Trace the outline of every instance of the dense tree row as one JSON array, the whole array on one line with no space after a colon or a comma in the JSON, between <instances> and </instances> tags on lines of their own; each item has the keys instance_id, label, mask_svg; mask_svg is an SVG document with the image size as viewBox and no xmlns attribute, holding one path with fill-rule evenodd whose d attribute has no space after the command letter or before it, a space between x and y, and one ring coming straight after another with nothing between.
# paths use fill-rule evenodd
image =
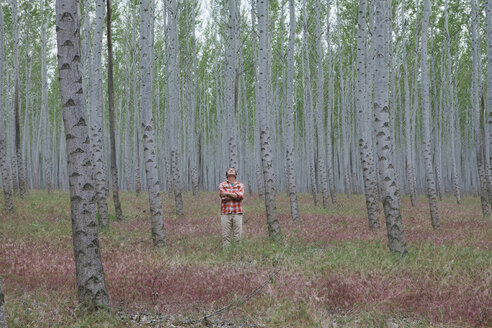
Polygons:
<instances>
[{"instance_id":1,"label":"dense tree row","mask_svg":"<svg viewBox=\"0 0 492 328\"><path fill-rule=\"evenodd\" d=\"M148 191L154 246L166 245L161 197L162 190L175 199L176 213L184 216L182 191L215 190L227 167L237 168L248 190L265 198L268 231L274 240L283 240L276 212L275 194L288 191L293 220L300 221L296 192L311 192L315 206L321 194L323 208L336 202L336 193L365 193L369 229L379 229L380 202L384 211L390 250L402 253L407 252L401 213L401 194L409 194L414 207L419 193L426 193L430 207L430 223L437 230L440 226L437 199L452 193L461 204L462 194L481 195L483 214L488 217L492 191L492 90L485 87L492 82L492 2L445 0L402 1L374 0L245 1L151 0L110 2L102 0L56 1L56 9L51 1L8 0L0 2L0 161L5 210L13 210L12 195L24 197L27 189L64 189L70 187L77 272L81 303L96 297L98 304L107 304L103 274L96 284L91 274L102 274L97 241L96 210L102 227L109 226L108 196L110 180L118 218L122 217L117 190ZM78 271L89 262L93 269Z\"/></svg>"}]
</instances>

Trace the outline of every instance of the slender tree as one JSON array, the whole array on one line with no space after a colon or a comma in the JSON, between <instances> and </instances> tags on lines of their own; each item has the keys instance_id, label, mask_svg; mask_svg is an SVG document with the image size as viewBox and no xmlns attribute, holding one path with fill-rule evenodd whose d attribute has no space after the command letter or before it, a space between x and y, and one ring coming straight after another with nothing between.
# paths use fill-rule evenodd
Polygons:
<instances>
[{"instance_id":1,"label":"slender tree","mask_svg":"<svg viewBox=\"0 0 492 328\"><path fill-rule=\"evenodd\" d=\"M7 156L7 152L5 139L4 126L3 109L4 99L3 95L4 87L3 83L4 79L4 71L3 67L4 55L4 35L3 12L3 7L0 7L0 167L2 178L3 183L4 201L4 209L7 211L13 211L12 188L12 184L8 161Z\"/></svg>"},{"instance_id":2,"label":"slender tree","mask_svg":"<svg viewBox=\"0 0 492 328\"><path fill-rule=\"evenodd\" d=\"M154 125L152 112L153 104L153 59L154 55L153 32L154 25L153 18L153 0L140 0L140 56L141 78L141 87L140 91L141 95L142 127L144 150L145 166L149 196L150 210L153 242L155 247L162 247L166 245L163 216L162 211L162 201L160 195L160 184L158 178L157 162L155 149Z\"/></svg>"},{"instance_id":3,"label":"slender tree","mask_svg":"<svg viewBox=\"0 0 492 328\"><path fill-rule=\"evenodd\" d=\"M287 86L286 112L287 128L285 154L287 188L290 202L291 212L291 216L294 221L299 221L300 219L297 200L295 175L294 168L294 119L293 96L293 87L294 55L295 33L296 24L294 0L289 0L289 12L290 22L289 35L288 56L287 79L286 88Z\"/></svg>"},{"instance_id":4,"label":"slender tree","mask_svg":"<svg viewBox=\"0 0 492 328\"><path fill-rule=\"evenodd\" d=\"M393 148L389 125L389 119L388 92L389 86L388 82L389 70L389 53L388 49L389 27L391 23L388 16L387 6L390 4L390 0L375 0L375 29L373 38L374 56L374 100L373 104L376 126L376 135L382 198L388 238L389 247L391 251L401 253L407 253L404 230L401 218L400 205L400 192L396 175L392 152Z\"/></svg>"},{"instance_id":5,"label":"slender tree","mask_svg":"<svg viewBox=\"0 0 492 328\"><path fill-rule=\"evenodd\" d=\"M0 276L0 328L6 328L8 327L5 313L5 302L4 295L2 289L2 280Z\"/></svg>"},{"instance_id":6,"label":"slender tree","mask_svg":"<svg viewBox=\"0 0 492 328\"><path fill-rule=\"evenodd\" d=\"M445 4L445 8L444 15L445 19L444 23L446 36L446 44L445 49L447 61L447 74L445 82L447 87L446 100L446 104L448 109L449 115L449 126L450 134L451 154L452 178L455 196L458 204L461 204L461 190L459 182L457 165L456 161L455 130L455 108L453 88L452 69L452 64L450 48L450 37L448 23L448 1L446 0Z\"/></svg>"},{"instance_id":7,"label":"slender tree","mask_svg":"<svg viewBox=\"0 0 492 328\"><path fill-rule=\"evenodd\" d=\"M365 0L359 0L358 28L357 47L357 93L356 97L357 113L357 122L359 138L360 158L361 160L365 194L369 225L370 229L379 229L379 210L377 184L376 168L374 160L374 155L371 135L371 131L368 126L369 112L369 108L366 107L367 103L366 96L367 96L366 85L366 41L367 37L366 28L366 13L367 9Z\"/></svg>"},{"instance_id":8,"label":"slender tree","mask_svg":"<svg viewBox=\"0 0 492 328\"><path fill-rule=\"evenodd\" d=\"M76 270L76 278L78 289L79 303L90 308L96 308L102 306L109 306L109 298L105 283L105 279L99 246L96 219L96 211L94 201L95 196L93 182L91 176L92 170L88 131L85 113L85 102L83 92L80 46L80 33L79 2L75 0L56 0L56 7L57 47L58 67L61 100L65 133L71 205L72 231Z\"/></svg>"},{"instance_id":9,"label":"slender tree","mask_svg":"<svg viewBox=\"0 0 492 328\"><path fill-rule=\"evenodd\" d=\"M12 29L13 33L14 71L14 117L15 141L16 167L18 178L19 193L21 198L25 197L27 185L26 182L25 170L22 153L20 133L20 104L19 85L20 81L19 72L20 67L19 60L19 30L18 23L17 0L12 0L11 6L12 8Z\"/></svg>"},{"instance_id":10,"label":"slender tree","mask_svg":"<svg viewBox=\"0 0 492 328\"><path fill-rule=\"evenodd\" d=\"M114 119L114 97L113 74L113 50L112 43L111 20L112 11L111 6L111 0L106 0L107 6L107 37L108 59L108 103L110 135L111 157L111 170L112 182L113 198L115 209L117 219L122 221L123 217L119 195L118 170L116 160L115 124Z\"/></svg>"},{"instance_id":11,"label":"slender tree","mask_svg":"<svg viewBox=\"0 0 492 328\"><path fill-rule=\"evenodd\" d=\"M333 205L336 203L336 192L334 176L333 161L333 153L332 130L332 125L331 123L332 119L333 105L332 107L333 99L333 91L332 64L331 39L330 30L330 0L327 0L326 8L326 29L327 55L328 77L328 93L327 106L328 108L326 116L326 146L327 168L327 174L328 182L330 189L330 194Z\"/></svg>"},{"instance_id":12,"label":"slender tree","mask_svg":"<svg viewBox=\"0 0 492 328\"><path fill-rule=\"evenodd\" d=\"M316 0L316 12L315 16L316 20L316 36L317 70L318 68L317 77L317 100L316 107L317 117L316 115L317 131L316 135L317 137L318 163L317 167L318 171L318 176L320 181L322 193L323 207L326 208L329 206L329 191L326 170L325 160L326 156L324 123L325 122L324 85L324 78L323 55L321 38L322 38L320 15L321 5L320 0Z\"/></svg>"},{"instance_id":13,"label":"slender tree","mask_svg":"<svg viewBox=\"0 0 492 328\"><path fill-rule=\"evenodd\" d=\"M478 27L478 15L475 0L470 0L471 4L471 26L472 42L471 46L472 52L472 59L473 65L472 74L471 99L474 116L474 126L477 164L482 212L484 217L490 217L490 211L487 196L487 182L485 156L485 146L483 143L482 132L483 134L482 114L480 110L479 99L479 88L481 77L479 68L481 64L480 61L480 41Z\"/></svg>"},{"instance_id":14,"label":"slender tree","mask_svg":"<svg viewBox=\"0 0 492 328\"><path fill-rule=\"evenodd\" d=\"M488 119L487 123L488 135L488 141L486 147L488 147L488 159L489 173L488 171L489 178L492 177L492 86L492 22L492 0L487 0L486 7L486 17L487 47L487 97ZM492 183L489 183L489 188L492 188ZM490 196L490 190L489 193Z\"/></svg>"},{"instance_id":15,"label":"slender tree","mask_svg":"<svg viewBox=\"0 0 492 328\"><path fill-rule=\"evenodd\" d=\"M229 141L229 166L237 170L238 168L238 149L236 139L236 132L237 90L236 86L237 76L237 55L239 27L238 21L239 15L237 14L238 8L237 0L228 0L229 12L227 54L227 61L225 73L226 93L226 110L228 119L227 122Z\"/></svg>"},{"instance_id":16,"label":"slender tree","mask_svg":"<svg viewBox=\"0 0 492 328\"><path fill-rule=\"evenodd\" d=\"M108 193L106 175L106 155L104 149L104 141L102 111L102 63L101 65L102 42L104 23L104 15L105 9L104 0L96 0L96 12L92 51L92 61L90 73L90 111L90 135L91 143L94 181L96 188L96 195L97 207L99 218L99 223L102 227L106 227L109 223L109 218L107 200ZM90 15L88 9L86 12L86 20Z\"/></svg>"},{"instance_id":17,"label":"slender tree","mask_svg":"<svg viewBox=\"0 0 492 328\"><path fill-rule=\"evenodd\" d=\"M278 242L282 242L282 235L280 225L277 218L277 214L274 187L274 181L273 166L270 133L267 116L267 90L268 58L267 37L268 39L268 12L266 0L257 0L258 18L258 34L259 38L258 49L259 53L258 62L259 65L258 70L259 77L258 84L259 109L260 131L261 155L264 179L265 193L265 200L267 220L267 224L270 238Z\"/></svg>"},{"instance_id":18,"label":"slender tree","mask_svg":"<svg viewBox=\"0 0 492 328\"><path fill-rule=\"evenodd\" d=\"M422 21L421 54L422 98L422 114L423 136L423 152L426 181L426 186L430 209L431 221L433 228L436 229L440 228L439 214L438 212L436 194L436 186L434 174L432 146L430 121L431 115L429 92L429 78L428 67L427 50L428 28L431 9L430 0L424 0L424 8Z\"/></svg>"},{"instance_id":19,"label":"slender tree","mask_svg":"<svg viewBox=\"0 0 492 328\"><path fill-rule=\"evenodd\" d=\"M51 193L52 186L51 181L51 169L49 152L50 134L50 127L48 103L48 93L47 70L46 59L47 55L46 46L46 17L44 12L45 10L45 0L41 0L41 15L42 19L41 26L41 78L42 82L41 99L41 114L42 120L41 125L44 129L43 138L43 151L44 171L44 175L46 187L49 193Z\"/></svg>"}]
</instances>

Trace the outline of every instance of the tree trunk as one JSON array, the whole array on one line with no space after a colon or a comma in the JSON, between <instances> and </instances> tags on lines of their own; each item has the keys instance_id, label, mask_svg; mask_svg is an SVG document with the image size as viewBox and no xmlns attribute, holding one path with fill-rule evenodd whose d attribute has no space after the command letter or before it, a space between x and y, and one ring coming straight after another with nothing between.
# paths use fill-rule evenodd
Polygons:
<instances>
[{"instance_id":1,"label":"tree trunk","mask_svg":"<svg viewBox=\"0 0 492 328\"><path fill-rule=\"evenodd\" d=\"M317 117L317 131L318 167L318 175L322 190L323 208L329 208L329 192L326 172L325 157L326 159L325 142L325 136L324 125L325 119L324 114L325 110L324 95L324 74L322 45L321 40L322 36L320 18L320 0L316 0L316 38L319 42L316 42L318 75L317 88L317 101L316 105Z\"/></svg>"},{"instance_id":2,"label":"tree trunk","mask_svg":"<svg viewBox=\"0 0 492 328\"><path fill-rule=\"evenodd\" d=\"M267 100L268 48L267 50L268 26L267 24L268 18L267 0L258 0L258 27L259 41L258 45L259 55L258 61L259 67L258 92L259 101L260 131L261 155L265 187L265 200L267 220L267 224L270 238L278 242L283 241L280 225L277 218L276 204L274 192L274 178L270 134L267 116Z\"/></svg>"},{"instance_id":3,"label":"tree trunk","mask_svg":"<svg viewBox=\"0 0 492 328\"><path fill-rule=\"evenodd\" d=\"M14 72L14 111L15 147L16 166L18 178L18 184L20 197L24 199L26 192L26 182L25 169L23 161L20 134L20 107L19 98L20 88L19 84L20 82L19 71L20 67L19 60L19 34L17 8L17 0L12 0L12 26L13 32Z\"/></svg>"},{"instance_id":4,"label":"tree trunk","mask_svg":"<svg viewBox=\"0 0 492 328\"><path fill-rule=\"evenodd\" d=\"M334 86L332 75L333 70L332 67L332 54L331 50L330 27L330 0L327 0L326 28L327 30L326 35L326 39L328 47L327 53L328 59L327 58L328 74L328 109L326 119L326 124L327 128L326 133L326 146L327 170L328 184L329 182L331 200L333 204L336 204L336 191L334 178L333 161L333 152L332 129L332 124L331 124L333 109L333 84Z\"/></svg>"},{"instance_id":5,"label":"tree trunk","mask_svg":"<svg viewBox=\"0 0 492 328\"><path fill-rule=\"evenodd\" d=\"M95 26L93 40L93 45L92 62L90 74L91 78L90 87L90 125L92 156L94 180L96 188L96 195L97 207L99 218L99 224L103 227L107 227L109 223L109 218L107 200L107 188L105 162L106 158L104 150L104 141L102 121L102 91L100 87L102 79L101 51L102 47L102 39L104 24L104 0L96 0L96 9Z\"/></svg>"},{"instance_id":6,"label":"tree trunk","mask_svg":"<svg viewBox=\"0 0 492 328\"><path fill-rule=\"evenodd\" d=\"M237 91L235 87L235 83L237 80L237 54L238 32L239 32L238 25L237 5L236 0L228 0L229 12L228 34L227 55L227 61L225 73L226 91L226 101L227 125L229 141L229 166L237 170L238 168L238 152L236 138L236 119Z\"/></svg>"},{"instance_id":7,"label":"tree trunk","mask_svg":"<svg viewBox=\"0 0 492 328\"><path fill-rule=\"evenodd\" d=\"M357 119L358 127L360 155L364 184L364 189L369 226L370 230L379 229L379 211L376 170L374 158L373 147L371 135L372 125L370 130L368 126L370 116L370 110L366 107L367 103L366 76L366 41L367 37L366 30L366 0L359 0L357 51L357 93L356 98L358 113Z\"/></svg>"},{"instance_id":8,"label":"tree trunk","mask_svg":"<svg viewBox=\"0 0 492 328\"><path fill-rule=\"evenodd\" d=\"M374 110L376 126L377 149L379 161L379 167L382 197L387 229L389 247L391 251L401 253L407 253L405 237L400 210L400 192L397 181L392 152L393 146L389 128L388 87L388 77L389 73L388 66L389 55L388 50L388 35L389 30L388 25L392 22L388 19L386 7L390 4L389 0L376 0L375 7L375 31L373 39L374 55Z\"/></svg>"},{"instance_id":9,"label":"tree trunk","mask_svg":"<svg viewBox=\"0 0 492 328\"><path fill-rule=\"evenodd\" d=\"M4 126L3 109L4 99L3 95L4 87L3 83L4 79L4 71L3 67L4 55L4 34L3 13L3 9L4 8L0 7L0 168L2 176L4 197L4 209L9 212L14 210L12 196L12 184L8 161L7 156L7 152L5 139Z\"/></svg>"},{"instance_id":10,"label":"tree trunk","mask_svg":"<svg viewBox=\"0 0 492 328\"><path fill-rule=\"evenodd\" d=\"M471 14L472 53L472 60L473 64L472 75L471 101L474 115L474 119L476 151L477 164L482 211L483 217L490 217L490 211L487 196L487 188L486 165L484 161L485 145L483 145L482 130L482 120L479 102L479 89L481 77L479 72L480 62L480 43L478 27L479 24L475 0L470 0L472 9Z\"/></svg>"},{"instance_id":11,"label":"tree trunk","mask_svg":"<svg viewBox=\"0 0 492 328\"><path fill-rule=\"evenodd\" d=\"M487 45L487 97L488 119L487 121L488 135L487 145L488 149L488 153L489 181L492 177L492 86L492 22L492 0L487 0L486 9L486 17ZM489 188L492 188L492 183L490 183ZM489 197L491 192L489 190Z\"/></svg>"},{"instance_id":12,"label":"tree trunk","mask_svg":"<svg viewBox=\"0 0 492 328\"><path fill-rule=\"evenodd\" d=\"M5 301L3 292L2 287L2 280L0 276L0 328L6 328L8 327L5 313Z\"/></svg>"},{"instance_id":13,"label":"tree trunk","mask_svg":"<svg viewBox=\"0 0 492 328\"><path fill-rule=\"evenodd\" d=\"M154 127L152 110L153 106L153 59L154 55L153 32L154 25L153 18L153 0L141 0L140 5L140 56L141 78L141 87L140 91L141 95L142 126L145 166L149 199L153 243L155 247L164 247L166 243L162 210L162 201L160 195L160 186L158 178L157 161L155 151Z\"/></svg>"},{"instance_id":14,"label":"tree trunk","mask_svg":"<svg viewBox=\"0 0 492 328\"><path fill-rule=\"evenodd\" d=\"M447 90L445 98L450 120L449 121L450 137L451 151L452 177L453 184L455 196L458 204L461 204L461 188L459 182L457 166L456 160L455 133L455 115L454 96L453 89L452 68L452 64L450 50L450 36L448 26L448 0L445 3L445 22L444 22L446 37L446 45L447 69L447 78L446 80Z\"/></svg>"},{"instance_id":15,"label":"tree trunk","mask_svg":"<svg viewBox=\"0 0 492 328\"><path fill-rule=\"evenodd\" d=\"M294 0L289 0L289 10L290 24L289 37L288 56L287 79L287 91L286 110L287 130L285 152L286 170L287 190L290 200L291 216L294 221L299 221L300 219L297 200L295 175L294 168L294 119L293 96L293 89L294 53L295 33L296 25Z\"/></svg>"},{"instance_id":16,"label":"tree trunk","mask_svg":"<svg viewBox=\"0 0 492 328\"><path fill-rule=\"evenodd\" d=\"M105 279L99 246L94 198L94 188L91 177L92 171L88 132L85 113L80 54L80 33L79 4L78 0L56 0L57 50L61 100L65 130L66 148L68 159L68 171L70 190L73 243L76 269L76 278L78 289L79 303L90 308L105 307L109 306L109 298L106 288Z\"/></svg>"},{"instance_id":17,"label":"tree trunk","mask_svg":"<svg viewBox=\"0 0 492 328\"><path fill-rule=\"evenodd\" d=\"M175 133L171 133L171 165L172 187L174 192L175 202L176 214L181 216L184 215L183 206L182 191L179 161L179 138L176 136L179 135L179 122L178 118L179 114L179 63L177 58L179 51L177 23L177 14L178 8L176 0L168 0L169 20L169 50L170 54L169 73L170 76L168 80L170 109L172 126L176 129Z\"/></svg>"},{"instance_id":18,"label":"tree trunk","mask_svg":"<svg viewBox=\"0 0 492 328\"><path fill-rule=\"evenodd\" d=\"M430 0L424 0L424 7L422 23L421 38L422 45L421 48L421 69L422 91L422 110L423 132L423 152L426 177L426 185L430 208L431 222L434 229L440 229L440 223L436 195L436 186L434 174L432 146L430 122L431 118L431 112L429 94L429 81L427 55L427 45L429 18L430 17L431 7Z\"/></svg>"},{"instance_id":19,"label":"tree trunk","mask_svg":"<svg viewBox=\"0 0 492 328\"><path fill-rule=\"evenodd\" d=\"M318 206L316 174L315 161L314 138L313 116L311 84L309 56L308 43L308 33L306 3L304 1L303 10L303 41L304 49L303 60L304 58L303 67L303 94L304 106L303 117L305 125L305 140L308 160L311 192L313 197L314 205Z\"/></svg>"},{"instance_id":20,"label":"tree trunk","mask_svg":"<svg viewBox=\"0 0 492 328\"><path fill-rule=\"evenodd\" d=\"M111 171L112 179L113 199L115 208L116 218L122 221L123 217L119 196L118 170L116 160L115 130L114 113L114 98L113 75L113 54L112 45L111 22L111 0L107 0L107 36L108 58L108 102L110 134L111 160Z\"/></svg>"},{"instance_id":21,"label":"tree trunk","mask_svg":"<svg viewBox=\"0 0 492 328\"><path fill-rule=\"evenodd\" d=\"M44 5L46 1L41 0L41 12L42 17L41 30L41 77L42 81L41 100L41 113L42 121L40 125L44 127L43 140L43 154L45 185L50 194L52 189L51 178L51 168L49 152L50 148L49 146L50 140L50 127L48 103L48 91L47 74L46 59L47 55L46 50L46 19L44 13L45 9Z\"/></svg>"}]
</instances>

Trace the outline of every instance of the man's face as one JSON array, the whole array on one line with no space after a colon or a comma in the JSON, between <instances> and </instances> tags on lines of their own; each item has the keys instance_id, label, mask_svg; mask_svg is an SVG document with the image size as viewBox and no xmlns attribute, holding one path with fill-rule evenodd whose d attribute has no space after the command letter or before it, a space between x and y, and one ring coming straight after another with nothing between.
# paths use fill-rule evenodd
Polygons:
<instances>
[{"instance_id":1,"label":"man's face","mask_svg":"<svg viewBox=\"0 0 492 328\"><path fill-rule=\"evenodd\" d=\"M232 177L235 178L236 176L235 170L233 168L229 168L227 171L227 177L228 179Z\"/></svg>"}]
</instances>

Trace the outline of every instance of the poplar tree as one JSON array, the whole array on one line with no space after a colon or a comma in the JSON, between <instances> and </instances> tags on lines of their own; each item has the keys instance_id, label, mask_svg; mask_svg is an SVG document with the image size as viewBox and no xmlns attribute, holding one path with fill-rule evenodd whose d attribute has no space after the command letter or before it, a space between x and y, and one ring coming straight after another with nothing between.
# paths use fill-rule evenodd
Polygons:
<instances>
[{"instance_id":1,"label":"poplar tree","mask_svg":"<svg viewBox=\"0 0 492 328\"><path fill-rule=\"evenodd\" d=\"M5 302L4 295L2 289L2 280L0 276L0 328L6 328L8 327L5 313Z\"/></svg>"},{"instance_id":2,"label":"poplar tree","mask_svg":"<svg viewBox=\"0 0 492 328\"><path fill-rule=\"evenodd\" d=\"M20 79L19 72L20 68L19 59L19 32L18 21L17 0L12 0L11 6L12 10L12 28L13 34L14 72L14 126L15 134L14 138L15 142L15 154L16 162L14 166L17 172L19 193L21 198L25 197L27 185L26 183L25 168L22 153L20 133L20 86Z\"/></svg>"},{"instance_id":3,"label":"poplar tree","mask_svg":"<svg viewBox=\"0 0 492 328\"><path fill-rule=\"evenodd\" d=\"M149 197L150 213L153 243L155 247L164 247L166 243L162 210L162 202L160 194L160 184L158 178L157 160L155 148L154 124L152 111L153 105L153 61L154 55L153 32L154 25L153 18L153 0L140 0L140 53L141 83L140 92L141 96L142 128L144 151L145 167Z\"/></svg>"},{"instance_id":4,"label":"poplar tree","mask_svg":"<svg viewBox=\"0 0 492 328\"><path fill-rule=\"evenodd\" d=\"M286 112L287 128L285 154L287 188L290 202L291 212L291 216L294 221L299 221L300 219L298 208L296 188L296 184L294 166L294 119L293 96L293 88L294 54L295 34L296 24L294 0L289 0L289 16L290 20L289 33L287 75L286 89L287 94L286 105Z\"/></svg>"},{"instance_id":5,"label":"poplar tree","mask_svg":"<svg viewBox=\"0 0 492 328\"><path fill-rule=\"evenodd\" d=\"M431 132L431 124L430 120L431 116L430 100L429 95L429 79L427 53L428 26L431 9L430 0L424 0L424 4L421 34L422 32L421 43L421 69L422 91L422 114L423 136L423 152L427 193L429 200L431 222L434 229L440 228L440 223L436 195L436 186L434 174Z\"/></svg>"},{"instance_id":6,"label":"poplar tree","mask_svg":"<svg viewBox=\"0 0 492 328\"><path fill-rule=\"evenodd\" d=\"M258 63L258 73L259 77L258 82L258 87L259 109L260 131L261 153L265 191L265 200L267 220L267 224L270 238L280 243L283 239L277 215L274 186L274 177L270 133L270 129L268 123L267 115L268 107L267 94L268 54L267 43L268 33L268 15L267 0L257 0L258 18L258 33L259 39L258 48L259 52Z\"/></svg>"},{"instance_id":7,"label":"poplar tree","mask_svg":"<svg viewBox=\"0 0 492 328\"><path fill-rule=\"evenodd\" d=\"M80 46L80 33L79 0L56 0L56 19L58 70L60 85L60 92L65 133L69 180L73 243L75 260L77 289L80 304L89 308L105 307L109 306L109 296L107 292L99 245L96 218L96 210L94 202L95 195L92 177L92 168L89 144L89 136L86 122L85 103L83 91Z\"/></svg>"},{"instance_id":8,"label":"poplar tree","mask_svg":"<svg viewBox=\"0 0 492 328\"><path fill-rule=\"evenodd\" d=\"M357 122L359 138L360 157L362 166L366 204L370 229L379 229L379 211L376 170L372 144L371 131L368 126L370 115L369 107L367 109L366 70L367 59L366 56L366 42L367 38L366 27L366 0L359 0L358 28L357 41L357 93L356 97L357 113Z\"/></svg>"},{"instance_id":9,"label":"poplar tree","mask_svg":"<svg viewBox=\"0 0 492 328\"><path fill-rule=\"evenodd\" d=\"M122 221L123 217L119 195L118 170L116 160L115 122L114 115L114 97L113 74L113 50L112 46L111 15L112 15L111 0L106 0L107 8L107 37L108 59L108 106L109 116L110 138L110 142L111 152L110 156L113 199L115 208L116 218Z\"/></svg>"},{"instance_id":10,"label":"poplar tree","mask_svg":"<svg viewBox=\"0 0 492 328\"><path fill-rule=\"evenodd\" d=\"M92 55L92 62L90 66L90 94L90 107L89 111L90 115L90 136L92 153L93 175L96 188L96 197L99 222L102 227L106 227L109 223L109 217L107 201L108 190L106 176L106 155L104 149L103 118L102 113L102 63L101 65L102 40L104 25L104 15L105 9L104 0L96 0L96 6L95 25L93 38ZM86 14L86 19L89 19L89 12L87 9Z\"/></svg>"},{"instance_id":11,"label":"poplar tree","mask_svg":"<svg viewBox=\"0 0 492 328\"><path fill-rule=\"evenodd\" d=\"M390 4L390 0L375 0L375 27L373 39L374 55L374 94L373 107L375 116L377 148L383 207L385 216L389 247L391 251L403 254L407 252L404 230L401 218L400 205L401 204L400 195L392 153L393 148L389 125L389 108L388 104L389 100L388 96L389 86L388 82L389 68L389 53L388 49L389 29L391 22L388 16L387 6Z\"/></svg>"},{"instance_id":12,"label":"poplar tree","mask_svg":"<svg viewBox=\"0 0 492 328\"><path fill-rule=\"evenodd\" d=\"M4 102L3 101L4 97L3 93L4 89L3 81L4 83L4 71L3 67L4 57L4 35L3 12L3 7L0 6L0 168L2 177L4 198L4 209L7 211L13 211L14 207L12 197L12 184L8 161L7 156L7 152L5 138L4 127L3 106Z\"/></svg>"}]
</instances>

